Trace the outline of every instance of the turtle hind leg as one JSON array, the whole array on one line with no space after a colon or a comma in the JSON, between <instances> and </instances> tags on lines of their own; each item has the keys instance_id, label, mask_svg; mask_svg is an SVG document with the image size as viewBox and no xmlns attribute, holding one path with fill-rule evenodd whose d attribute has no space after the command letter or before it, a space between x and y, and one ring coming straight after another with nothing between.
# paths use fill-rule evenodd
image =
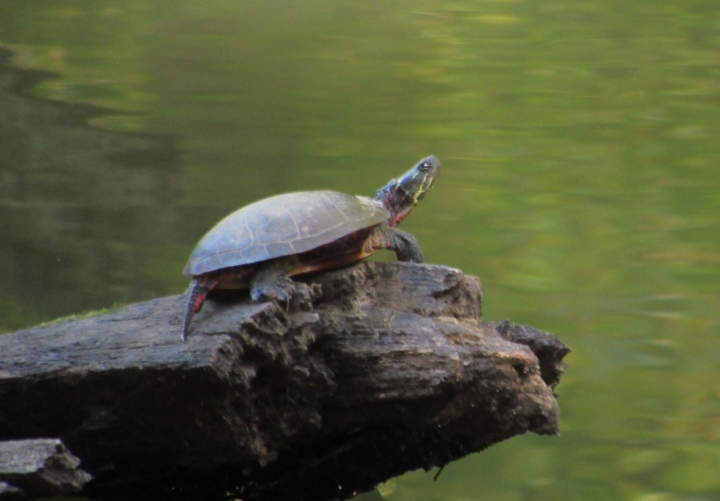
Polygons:
<instances>
[{"instance_id":1,"label":"turtle hind leg","mask_svg":"<svg viewBox=\"0 0 720 501\"><path fill-rule=\"evenodd\" d=\"M253 275L250 281L250 294L253 301L270 300L274 299L285 304L288 307L296 288L295 283L285 275L293 266L285 260L279 260L260 267Z\"/></svg>"},{"instance_id":2,"label":"turtle hind leg","mask_svg":"<svg viewBox=\"0 0 720 501\"><path fill-rule=\"evenodd\" d=\"M217 281L215 281L208 283L204 280L193 279L188 289L185 294L186 300L186 307L183 324L182 337L182 341L186 342L190 323L195 314L200 310L209 293L217 283Z\"/></svg>"}]
</instances>

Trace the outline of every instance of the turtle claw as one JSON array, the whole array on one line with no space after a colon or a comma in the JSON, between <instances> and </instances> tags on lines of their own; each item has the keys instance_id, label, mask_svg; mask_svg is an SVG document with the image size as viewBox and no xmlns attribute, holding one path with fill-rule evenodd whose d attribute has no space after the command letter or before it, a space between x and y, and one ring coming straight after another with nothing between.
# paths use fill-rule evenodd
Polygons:
<instances>
[{"instance_id":1,"label":"turtle claw","mask_svg":"<svg viewBox=\"0 0 720 501\"><path fill-rule=\"evenodd\" d=\"M284 287L279 289L273 294L273 298L279 303L284 305L286 312L289 311L290 305L294 292L295 288L293 282L292 287ZM291 279L285 279L287 280L292 283Z\"/></svg>"},{"instance_id":2,"label":"turtle claw","mask_svg":"<svg viewBox=\"0 0 720 501\"><path fill-rule=\"evenodd\" d=\"M263 289L258 291L254 289L251 293L251 296L254 302L267 301L275 301L284 306L285 310L289 310L293 295L293 289L286 288L267 290Z\"/></svg>"}]
</instances>

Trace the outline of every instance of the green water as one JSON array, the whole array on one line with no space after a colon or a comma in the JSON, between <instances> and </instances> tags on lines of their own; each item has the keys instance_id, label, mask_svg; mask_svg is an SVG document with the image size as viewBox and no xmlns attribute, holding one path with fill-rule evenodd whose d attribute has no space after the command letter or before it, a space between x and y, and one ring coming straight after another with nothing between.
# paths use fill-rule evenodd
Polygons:
<instances>
[{"instance_id":1,"label":"green water","mask_svg":"<svg viewBox=\"0 0 720 501\"><path fill-rule=\"evenodd\" d=\"M380 488L388 500L644 500L720 500L720 60L720 3L712 1L415 1L364 2L247 0L227 1L0 1L0 43L14 51L11 73L21 68L55 73L57 78L40 78L37 72L21 73L26 84L0 93L0 330L11 330L69 313L183 292L187 282L180 272L195 242L219 217L253 200L279 192L321 188L369 194L431 152L443 161L444 169L435 189L402 225L419 238L428 262L452 265L483 279L487 319L507 318L553 332L573 348L567 372L557 390L563 414L561 437L522 436L447 466L436 482L432 473L413 472ZM108 109L74 122L57 118L87 103Z\"/></svg>"}]
</instances>

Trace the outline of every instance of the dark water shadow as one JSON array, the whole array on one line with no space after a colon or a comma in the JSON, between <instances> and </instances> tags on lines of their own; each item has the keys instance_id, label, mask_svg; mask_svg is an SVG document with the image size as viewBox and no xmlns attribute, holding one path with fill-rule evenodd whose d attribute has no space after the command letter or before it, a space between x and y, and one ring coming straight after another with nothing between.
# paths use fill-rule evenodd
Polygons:
<instances>
[{"instance_id":1,"label":"dark water shadow","mask_svg":"<svg viewBox=\"0 0 720 501\"><path fill-rule=\"evenodd\" d=\"M181 197L179 185L179 157L176 138L153 134L119 132L99 129L88 124L89 119L119 112L87 104L70 103L33 97L30 91L37 84L60 76L49 72L20 68L11 63L11 50L0 48L0 331L14 329L26 324L65 314L168 293L167 286L157 273L149 272L161 247L175 242L179 226L176 207Z\"/></svg>"}]
</instances>

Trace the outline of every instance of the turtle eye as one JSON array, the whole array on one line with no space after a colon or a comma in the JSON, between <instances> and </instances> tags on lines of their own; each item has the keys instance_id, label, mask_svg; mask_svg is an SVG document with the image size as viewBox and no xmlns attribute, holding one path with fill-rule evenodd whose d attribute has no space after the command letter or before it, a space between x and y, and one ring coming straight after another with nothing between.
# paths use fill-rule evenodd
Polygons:
<instances>
[{"instance_id":1,"label":"turtle eye","mask_svg":"<svg viewBox=\"0 0 720 501\"><path fill-rule=\"evenodd\" d=\"M420 167L420 170L425 172L430 170L431 168L431 164L428 162L423 162Z\"/></svg>"}]
</instances>

